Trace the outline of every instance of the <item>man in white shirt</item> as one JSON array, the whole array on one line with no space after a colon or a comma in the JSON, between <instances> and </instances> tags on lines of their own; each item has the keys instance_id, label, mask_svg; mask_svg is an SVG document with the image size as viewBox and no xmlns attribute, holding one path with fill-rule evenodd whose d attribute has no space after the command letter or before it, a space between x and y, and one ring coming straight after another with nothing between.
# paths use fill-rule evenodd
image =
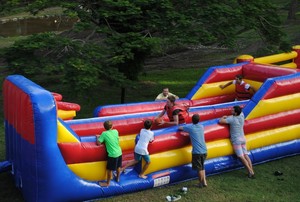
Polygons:
<instances>
[{"instance_id":1,"label":"man in white shirt","mask_svg":"<svg viewBox=\"0 0 300 202\"><path fill-rule=\"evenodd\" d=\"M155 101L167 100L168 96L172 95L173 96L177 99L178 99L180 98L176 95L171 93L168 88L163 88L162 94L161 92L156 98Z\"/></svg>"}]
</instances>

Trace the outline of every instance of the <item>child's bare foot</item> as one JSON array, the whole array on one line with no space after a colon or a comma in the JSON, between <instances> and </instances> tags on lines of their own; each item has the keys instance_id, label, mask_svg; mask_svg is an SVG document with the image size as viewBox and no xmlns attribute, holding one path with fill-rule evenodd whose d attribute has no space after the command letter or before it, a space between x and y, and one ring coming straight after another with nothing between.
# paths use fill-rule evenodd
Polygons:
<instances>
[{"instance_id":1,"label":"child's bare foot","mask_svg":"<svg viewBox=\"0 0 300 202\"><path fill-rule=\"evenodd\" d=\"M98 184L102 187L108 187L110 185L106 182L101 182Z\"/></svg>"},{"instance_id":2,"label":"child's bare foot","mask_svg":"<svg viewBox=\"0 0 300 202\"><path fill-rule=\"evenodd\" d=\"M140 178L147 179L147 176L143 175L139 175Z\"/></svg>"}]
</instances>

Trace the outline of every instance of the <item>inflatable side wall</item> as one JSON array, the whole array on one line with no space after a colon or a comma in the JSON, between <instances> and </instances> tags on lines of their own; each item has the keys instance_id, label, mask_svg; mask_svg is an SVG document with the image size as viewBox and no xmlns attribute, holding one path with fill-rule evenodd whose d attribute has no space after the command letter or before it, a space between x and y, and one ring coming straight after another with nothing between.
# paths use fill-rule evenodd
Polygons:
<instances>
[{"instance_id":1,"label":"inflatable side wall","mask_svg":"<svg viewBox=\"0 0 300 202\"><path fill-rule=\"evenodd\" d=\"M83 180L74 174L71 170L67 169L65 162L62 156L57 143L57 117L55 101L51 93L22 76L16 75L6 77L3 85L4 107L6 146L6 158L12 165L12 173L17 186L21 189L25 201L81 201L88 198L95 198L101 190L96 184ZM83 193L81 192L82 187L90 187Z\"/></svg>"}]
</instances>

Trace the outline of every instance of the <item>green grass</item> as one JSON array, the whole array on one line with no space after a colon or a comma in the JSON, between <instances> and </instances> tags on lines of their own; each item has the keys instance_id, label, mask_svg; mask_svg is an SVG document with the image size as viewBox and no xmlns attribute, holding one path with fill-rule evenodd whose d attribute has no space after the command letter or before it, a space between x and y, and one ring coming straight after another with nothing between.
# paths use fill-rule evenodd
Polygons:
<instances>
[{"instance_id":1,"label":"green grass","mask_svg":"<svg viewBox=\"0 0 300 202\"><path fill-rule=\"evenodd\" d=\"M0 49L9 47L13 45L16 41L24 39L29 36L17 36L15 37L0 37Z\"/></svg>"},{"instance_id":2,"label":"green grass","mask_svg":"<svg viewBox=\"0 0 300 202\"><path fill-rule=\"evenodd\" d=\"M252 180L245 177L245 169L238 170L207 177L208 187L200 189L193 186L198 182L194 180L179 183L175 185L157 188L136 193L119 196L98 201L108 202L127 201L163 201L167 195L174 194L181 194L183 198L179 201L232 201L230 202L241 201L253 202L262 201L300 201L300 192L299 194L300 187L299 183L300 175L297 171L300 167L299 160L300 162L300 155L297 156L289 157L267 163L254 166L256 174L256 178ZM188 191L186 195L184 195L179 191L183 186L188 187ZM277 169L284 173L282 176L278 177L274 176L273 174Z\"/></svg>"},{"instance_id":3,"label":"green grass","mask_svg":"<svg viewBox=\"0 0 300 202\"><path fill-rule=\"evenodd\" d=\"M178 194L181 187L188 186L188 193L182 196L181 201L273 201L299 201L300 197L300 182L300 172L297 171L300 169L300 155L292 157L286 158L254 166L257 178L251 181L245 176L246 170L242 169L210 176L207 178L209 186L203 189L198 189L192 186L196 183L196 179L172 185L114 197L106 199L98 200L106 202L113 201L164 201L166 196L170 194ZM189 92L207 68L184 68L186 69L161 70L149 71L140 77L141 82L134 88L127 90L126 98L126 102L133 102L154 100L155 96L161 91L163 86L168 86L173 93L183 97ZM94 94L93 98L74 98L71 92L57 84L53 85L55 82L42 86L46 89L60 93L64 96L64 101L77 103L81 105L82 109L78 114L77 118L92 117L92 112L95 107L109 103L119 103L119 98L120 90L107 84L104 82ZM0 173L0 197L2 202L23 201L22 195L18 189L14 187L14 183L12 177L9 172ZM0 162L5 159L4 127L0 126ZM272 173L277 170L279 170L284 173L281 180ZM3 122L3 115L1 115L1 119Z\"/></svg>"},{"instance_id":4,"label":"green grass","mask_svg":"<svg viewBox=\"0 0 300 202\"><path fill-rule=\"evenodd\" d=\"M299 168L300 170L300 155L297 156L289 157L254 166L256 174L256 179L249 179L245 177L245 169L238 170L210 176L207 177L208 187L201 189L194 187L197 182L196 180L192 180L172 185L155 188L139 192L117 196L111 198L96 200L94 201L113 202L121 201L125 202L142 201L156 202L157 201L164 201L166 196L172 194L181 194L182 198L180 201L197 201L220 202L227 201L236 202L240 201L255 202L261 201L270 202L268 201L277 202L291 201L295 202L300 201L300 182L299 184L300 176ZM20 191L16 189L9 173L0 173L0 197L2 202L18 202L23 201ZM179 190L184 186L189 188L187 194L183 195ZM284 173L279 177L274 176L273 174L277 169Z\"/></svg>"}]
</instances>

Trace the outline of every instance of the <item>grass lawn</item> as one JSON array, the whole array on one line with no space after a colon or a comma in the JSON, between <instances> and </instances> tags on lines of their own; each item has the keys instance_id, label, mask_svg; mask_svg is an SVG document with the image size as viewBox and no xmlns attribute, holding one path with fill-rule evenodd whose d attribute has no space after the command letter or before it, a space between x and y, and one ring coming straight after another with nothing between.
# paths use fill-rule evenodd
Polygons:
<instances>
[{"instance_id":1,"label":"grass lawn","mask_svg":"<svg viewBox=\"0 0 300 202\"><path fill-rule=\"evenodd\" d=\"M299 186L300 175L297 171L300 167L299 160L300 162L300 156L290 157L254 166L256 174L256 179L249 179L245 176L246 170L242 169L207 177L208 187L200 189L194 186L197 182L197 180L193 180L179 183L175 185L152 189L136 193L119 196L102 200L103 202L132 201L163 201L167 195L174 194L181 194L183 198L179 201L232 201L230 202L241 201L255 202L260 201L300 201L300 184ZM284 173L279 178L272 174L277 170L279 170ZM185 195L180 192L180 190L183 186L188 187L188 191Z\"/></svg>"}]
</instances>

